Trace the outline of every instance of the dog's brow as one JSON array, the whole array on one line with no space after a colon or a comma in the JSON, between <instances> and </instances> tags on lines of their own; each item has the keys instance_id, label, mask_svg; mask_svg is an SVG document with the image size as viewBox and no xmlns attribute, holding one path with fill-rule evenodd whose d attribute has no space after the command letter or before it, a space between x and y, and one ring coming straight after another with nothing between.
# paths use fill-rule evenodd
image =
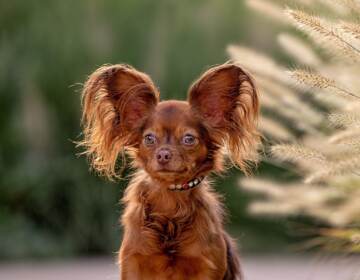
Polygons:
<instances>
[{"instance_id":1,"label":"dog's brow","mask_svg":"<svg viewBox=\"0 0 360 280\"><path fill-rule=\"evenodd\" d=\"M168 144L171 142L171 137L173 133L172 133L170 129L165 129L165 143Z\"/></svg>"}]
</instances>

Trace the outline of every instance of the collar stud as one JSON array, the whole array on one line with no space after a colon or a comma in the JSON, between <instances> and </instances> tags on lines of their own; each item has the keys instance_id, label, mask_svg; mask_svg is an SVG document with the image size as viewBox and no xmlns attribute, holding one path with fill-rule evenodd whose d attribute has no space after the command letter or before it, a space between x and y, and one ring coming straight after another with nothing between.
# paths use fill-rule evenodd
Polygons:
<instances>
[{"instance_id":1,"label":"collar stud","mask_svg":"<svg viewBox=\"0 0 360 280\"><path fill-rule=\"evenodd\" d=\"M169 190L174 191L182 191L194 188L195 187L201 183L201 181L206 177L202 176L201 176L194 178L194 179L187 182L188 183L178 184L171 184L168 188Z\"/></svg>"}]
</instances>

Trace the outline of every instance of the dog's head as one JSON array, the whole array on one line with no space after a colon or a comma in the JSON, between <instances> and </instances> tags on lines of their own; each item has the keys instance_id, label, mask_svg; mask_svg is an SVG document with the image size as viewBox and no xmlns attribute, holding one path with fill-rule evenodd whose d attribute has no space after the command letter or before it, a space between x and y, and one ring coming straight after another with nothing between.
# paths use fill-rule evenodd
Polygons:
<instances>
[{"instance_id":1,"label":"dog's head","mask_svg":"<svg viewBox=\"0 0 360 280\"><path fill-rule=\"evenodd\" d=\"M84 139L83 144L94 168L109 177L116 176L116 164L118 157L126 152L131 156L135 167L142 168L155 179L169 183L183 182L199 175L203 175L211 171L219 172L223 170L223 155L227 154L231 161L245 171L247 161L254 159L259 137L256 128L256 120L259 106L256 88L250 75L237 65L229 63L211 68L200 77L190 88L187 101L159 101L159 92L148 76L127 65L104 66L95 71L86 82L83 93L83 107Z\"/></svg>"}]
</instances>

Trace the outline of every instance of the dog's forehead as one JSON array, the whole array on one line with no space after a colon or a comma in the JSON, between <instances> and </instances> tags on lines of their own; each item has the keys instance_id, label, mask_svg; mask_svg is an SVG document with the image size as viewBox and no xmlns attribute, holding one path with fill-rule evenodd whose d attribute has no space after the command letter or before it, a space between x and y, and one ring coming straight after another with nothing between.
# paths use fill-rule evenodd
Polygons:
<instances>
[{"instance_id":1,"label":"dog's forehead","mask_svg":"<svg viewBox=\"0 0 360 280\"><path fill-rule=\"evenodd\" d=\"M189 106L187 102L181 101L177 101L173 100L175 101L164 101L159 103L155 109L154 114L154 118L155 118L159 121L163 120L165 121L169 120L182 119L186 118L189 114L190 107Z\"/></svg>"},{"instance_id":2,"label":"dog's forehead","mask_svg":"<svg viewBox=\"0 0 360 280\"><path fill-rule=\"evenodd\" d=\"M153 124L164 127L170 128L174 127L175 128L180 125L185 125L185 124L190 126L194 123L194 119L191 113L190 107L188 103L184 101L170 100L172 101L164 101L159 103L156 107L154 111L152 116Z\"/></svg>"}]
</instances>

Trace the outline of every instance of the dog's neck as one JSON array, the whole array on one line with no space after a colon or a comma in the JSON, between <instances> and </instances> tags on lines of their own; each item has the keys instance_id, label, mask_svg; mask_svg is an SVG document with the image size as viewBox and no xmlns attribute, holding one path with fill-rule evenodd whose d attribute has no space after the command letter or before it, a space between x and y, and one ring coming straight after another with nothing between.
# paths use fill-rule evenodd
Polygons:
<instances>
[{"instance_id":1,"label":"dog's neck","mask_svg":"<svg viewBox=\"0 0 360 280\"><path fill-rule=\"evenodd\" d=\"M190 190L196 187L198 187L203 180L204 178L204 176L200 176L193 178L193 179L181 184L170 184L168 188L169 190L174 191L185 191Z\"/></svg>"},{"instance_id":2,"label":"dog's neck","mask_svg":"<svg viewBox=\"0 0 360 280\"><path fill-rule=\"evenodd\" d=\"M177 209L189 210L190 205L192 205L191 201L202 200L203 195L206 193L209 187L203 176L202 180L197 185L197 187L194 187L185 191L173 191L169 190L169 183L161 182L153 179L144 171L139 171L135 173L131 183L127 189L123 200L126 204L130 199L134 195L139 198L135 200L144 205L151 204L154 209L155 210L161 213L171 213L173 214L178 211Z\"/></svg>"}]
</instances>

